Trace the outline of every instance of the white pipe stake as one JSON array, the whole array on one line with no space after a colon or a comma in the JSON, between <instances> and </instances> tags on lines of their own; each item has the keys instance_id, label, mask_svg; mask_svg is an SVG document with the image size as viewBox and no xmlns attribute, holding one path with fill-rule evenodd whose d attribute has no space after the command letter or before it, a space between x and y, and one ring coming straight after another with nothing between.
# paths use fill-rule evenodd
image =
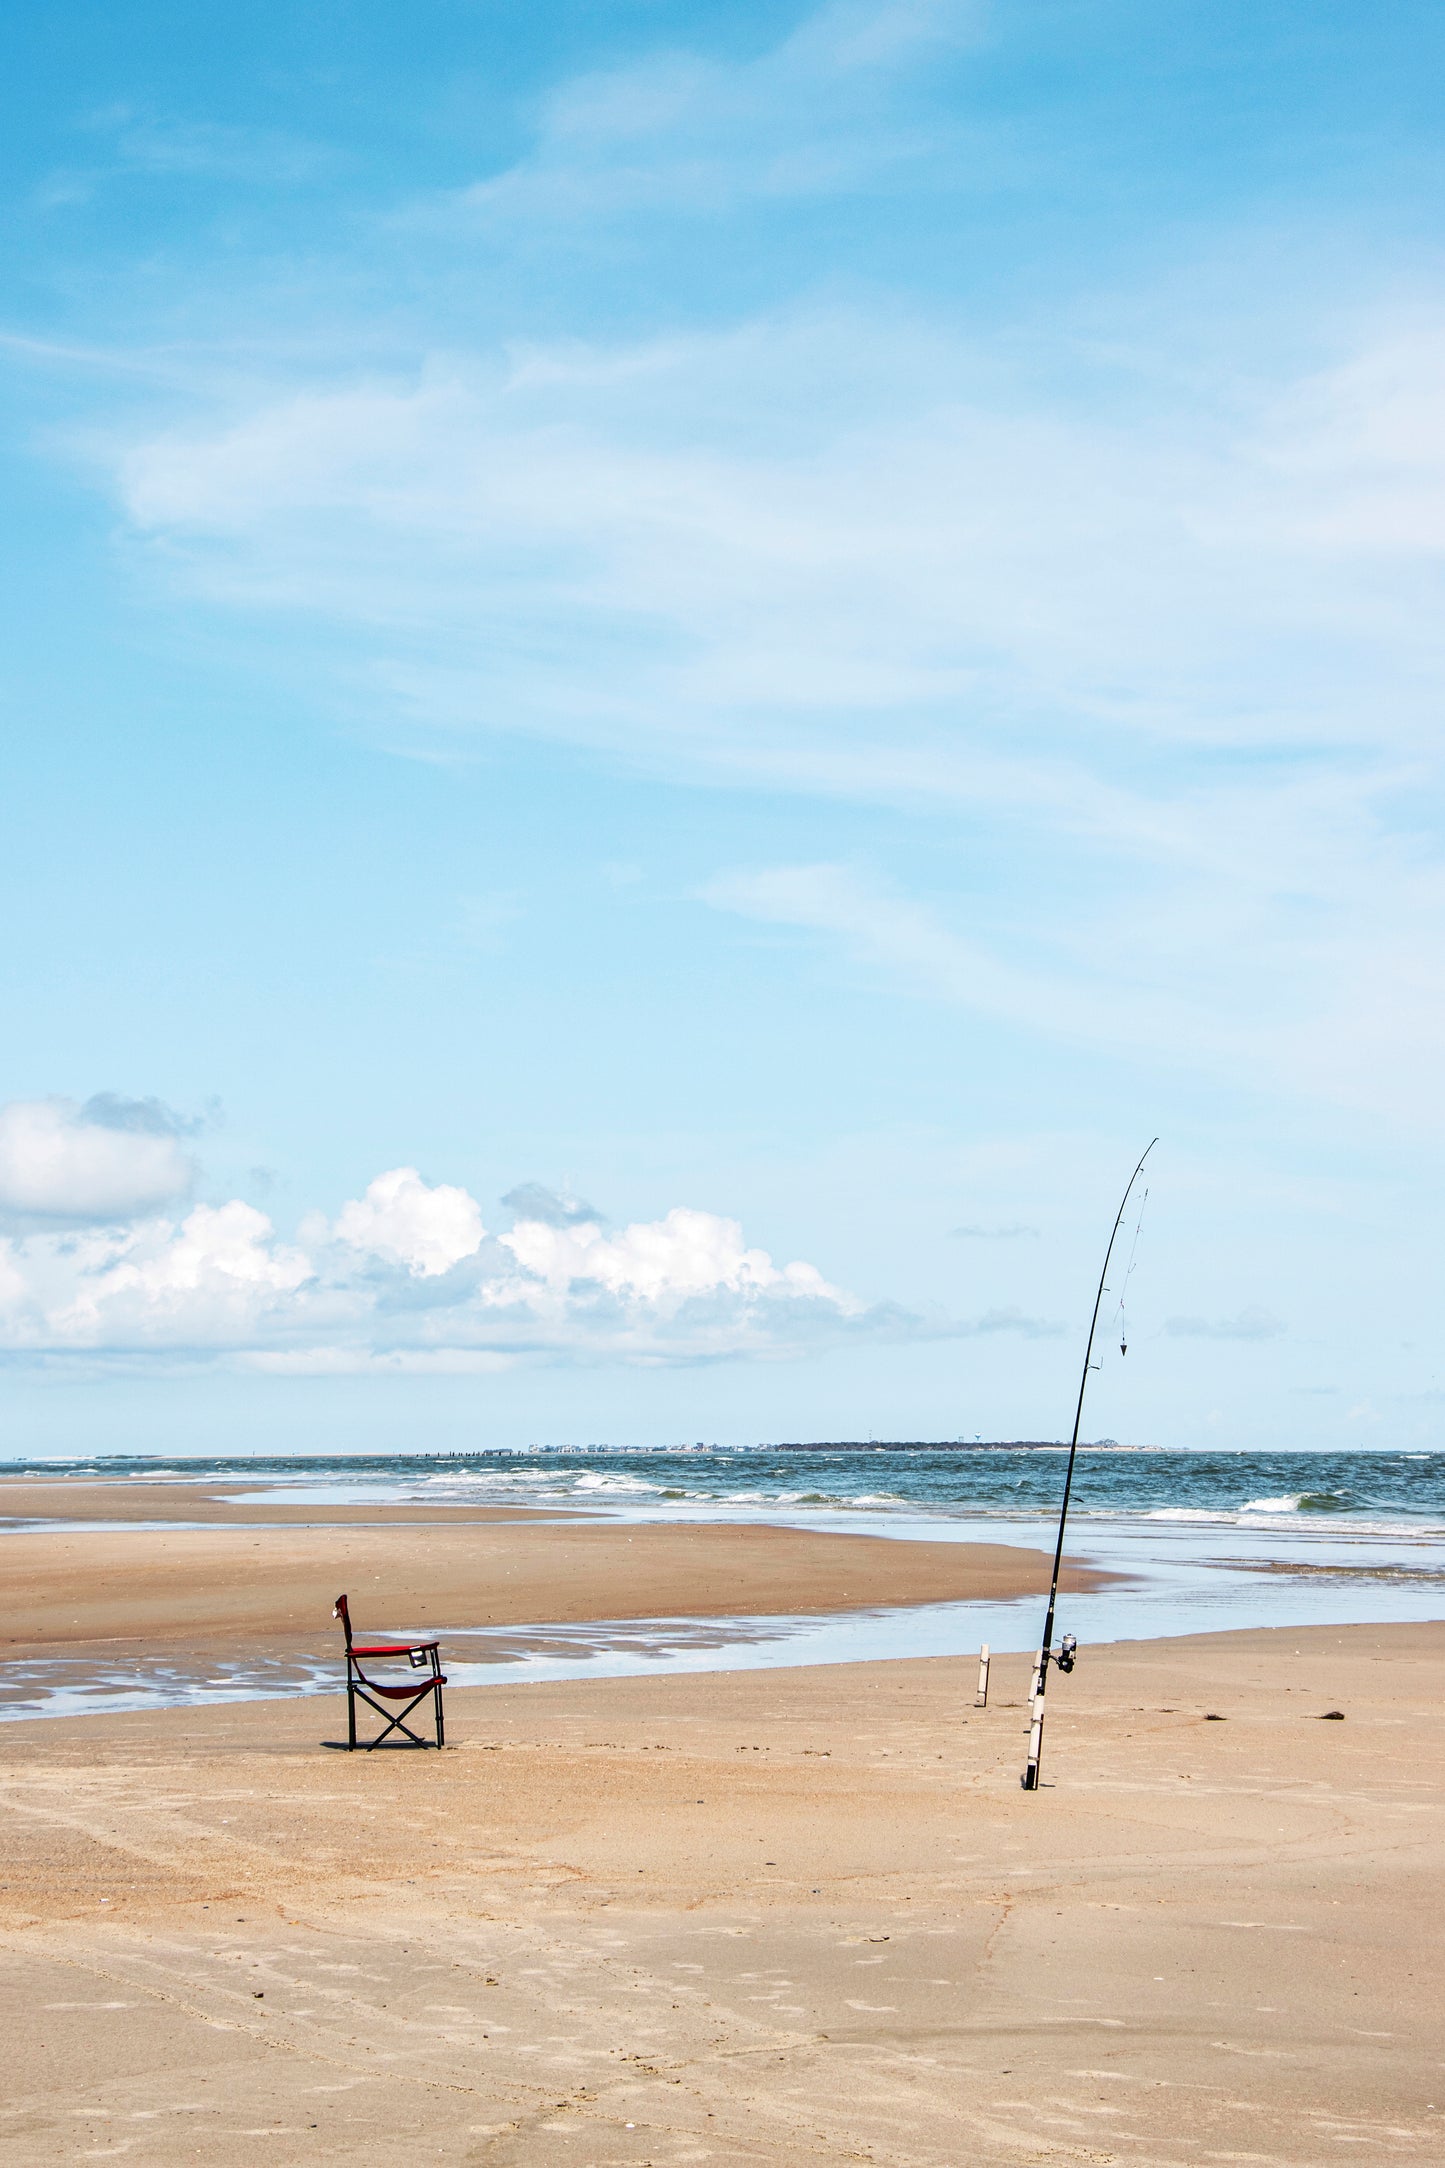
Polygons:
<instances>
[{"instance_id":1,"label":"white pipe stake","mask_svg":"<svg viewBox=\"0 0 1445 2168\"><path fill-rule=\"evenodd\" d=\"M983 1708L987 1707L990 1663L990 1647L986 1643L981 1646L979 1664L979 1670L975 1704L976 1708Z\"/></svg>"},{"instance_id":2,"label":"white pipe stake","mask_svg":"<svg viewBox=\"0 0 1445 2168\"><path fill-rule=\"evenodd\" d=\"M1032 1781L1027 1783L1026 1788L1037 1789L1039 1767L1041 1760L1041 1748L1044 1713L1044 1695L1036 1692L1032 1700L1032 1715L1028 1755L1029 1769L1032 1773Z\"/></svg>"}]
</instances>

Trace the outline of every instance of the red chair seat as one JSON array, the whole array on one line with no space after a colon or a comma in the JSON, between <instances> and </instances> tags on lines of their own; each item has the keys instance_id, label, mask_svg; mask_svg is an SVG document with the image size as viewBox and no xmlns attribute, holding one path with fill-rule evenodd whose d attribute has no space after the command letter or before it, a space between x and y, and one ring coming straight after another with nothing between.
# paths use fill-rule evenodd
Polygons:
<instances>
[{"instance_id":1,"label":"red chair seat","mask_svg":"<svg viewBox=\"0 0 1445 2168\"><path fill-rule=\"evenodd\" d=\"M445 1674L435 1674L422 1679L417 1679L402 1685L387 1685L368 1679L364 1682L369 1691L387 1698L409 1699L434 1687L441 1687L447 1683Z\"/></svg>"}]
</instances>

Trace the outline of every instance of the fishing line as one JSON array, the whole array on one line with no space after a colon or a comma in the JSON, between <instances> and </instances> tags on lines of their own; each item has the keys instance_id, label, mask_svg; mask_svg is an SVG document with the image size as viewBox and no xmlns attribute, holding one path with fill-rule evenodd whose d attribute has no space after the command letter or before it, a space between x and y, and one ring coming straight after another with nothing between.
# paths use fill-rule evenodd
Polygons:
<instances>
[{"instance_id":1,"label":"fishing line","mask_svg":"<svg viewBox=\"0 0 1445 2168\"><path fill-rule=\"evenodd\" d=\"M1127 1356L1127 1337L1126 1302L1129 1281L1135 1269L1135 1262L1144 1212L1148 1199L1149 1191L1146 1186L1142 1196L1127 1265L1120 1289L1114 1322L1122 1356Z\"/></svg>"}]
</instances>

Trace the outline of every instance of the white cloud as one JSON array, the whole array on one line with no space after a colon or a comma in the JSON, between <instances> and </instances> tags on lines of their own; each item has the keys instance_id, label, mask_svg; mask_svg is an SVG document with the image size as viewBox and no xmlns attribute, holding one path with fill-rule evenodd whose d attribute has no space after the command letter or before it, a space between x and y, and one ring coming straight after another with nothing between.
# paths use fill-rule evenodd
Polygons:
<instances>
[{"instance_id":1,"label":"white cloud","mask_svg":"<svg viewBox=\"0 0 1445 2168\"><path fill-rule=\"evenodd\" d=\"M201 178L252 186L290 188L336 174L338 155L327 146L278 130L150 114L117 105L92 115L86 125L94 136L112 139L121 165L179 179Z\"/></svg>"},{"instance_id":2,"label":"white cloud","mask_svg":"<svg viewBox=\"0 0 1445 2168\"><path fill-rule=\"evenodd\" d=\"M963 1328L967 1332L980 1334L1015 1333L1027 1338L1053 1338L1061 1335L1065 1328L1057 1321L1038 1318L1027 1314L1014 1307L988 1310L975 1322Z\"/></svg>"},{"instance_id":3,"label":"white cloud","mask_svg":"<svg viewBox=\"0 0 1445 2168\"><path fill-rule=\"evenodd\" d=\"M1026 1321L1002 1316L959 1326L867 1306L800 1260L782 1264L746 1241L738 1221L684 1206L608 1234L595 1220L523 1219L500 1241L486 1241L475 1201L462 1188L425 1184L412 1168L381 1175L330 1224L317 1214L305 1221L298 1244L281 1240L266 1215L242 1201L197 1206L180 1220L158 1215L83 1233L34 1232L0 1244L0 1348L53 1360L105 1356L230 1360L277 1374L377 1373L487 1374L521 1358L671 1362L796 1353L845 1334L1031 1329ZM358 1275L357 1254L373 1259L373 1269Z\"/></svg>"},{"instance_id":4,"label":"white cloud","mask_svg":"<svg viewBox=\"0 0 1445 2168\"><path fill-rule=\"evenodd\" d=\"M953 1237L961 1239L997 1240L1012 1240L1025 1237L1038 1238L1042 1232L1038 1226L1019 1223L989 1225L974 1223L965 1223L953 1227L948 1231Z\"/></svg>"},{"instance_id":5,"label":"white cloud","mask_svg":"<svg viewBox=\"0 0 1445 2168\"><path fill-rule=\"evenodd\" d=\"M1110 897L1075 896L1068 914L1000 913L997 901L947 910L900 895L856 868L826 864L765 868L718 877L701 892L706 903L761 923L832 938L861 975L924 998L958 1005L1044 1040L1149 1058L1169 1070L1206 1064L1213 1076L1269 1087L1293 1100L1385 1109L1398 1118L1433 1127L1438 1107L1437 1077L1445 1054L1445 886L1439 872L1342 824L1340 856L1311 879L1283 808L1272 839L1259 808L1254 856L1227 879L1177 879L1146 907L1118 913ZM1303 896L1312 904L1309 938L1297 934Z\"/></svg>"},{"instance_id":6,"label":"white cloud","mask_svg":"<svg viewBox=\"0 0 1445 2168\"><path fill-rule=\"evenodd\" d=\"M581 76L566 83L545 103L535 145L504 173L412 210L409 222L431 227L443 222L494 231L589 225L645 210L668 217L710 214L749 200L782 201L885 187L938 149L939 122L923 127L914 113L894 108L895 92L907 72L977 40L982 10L974 0L830 0L773 47L743 59L721 59L683 50L661 51L618 68Z\"/></svg>"},{"instance_id":7,"label":"white cloud","mask_svg":"<svg viewBox=\"0 0 1445 2168\"><path fill-rule=\"evenodd\" d=\"M292 1350L245 1350L236 1358L237 1366L268 1376L315 1377L350 1375L399 1376L494 1376L514 1367L516 1356L488 1349L454 1348L407 1348L372 1350L341 1344Z\"/></svg>"},{"instance_id":8,"label":"white cloud","mask_svg":"<svg viewBox=\"0 0 1445 2168\"><path fill-rule=\"evenodd\" d=\"M335 1223L335 1237L351 1247L402 1263L414 1274L425 1277L441 1274L476 1252L485 1235L479 1206L464 1188L442 1184L428 1186L413 1167L401 1167L375 1177L362 1198L345 1204Z\"/></svg>"},{"instance_id":9,"label":"white cloud","mask_svg":"<svg viewBox=\"0 0 1445 2168\"><path fill-rule=\"evenodd\" d=\"M0 1238L0 1312L18 1307L27 1296L28 1282L11 1242Z\"/></svg>"},{"instance_id":10,"label":"white cloud","mask_svg":"<svg viewBox=\"0 0 1445 2168\"><path fill-rule=\"evenodd\" d=\"M236 1199L217 1207L199 1205L179 1224L163 1219L144 1221L123 1233L72 1240L33 1238L16 1249L34 1263L38 1314L14 1334L11 1344L74 1348L133 1346L191 1347L244 1345L254 1334L293 1322L292 1300L313 1276L311 1261L297 1249L277 1243L268 1217L249 1205Z\"/></svg>"},{"instance_id":11,"label":"white cloud","mask_svg":"<svg viewBox=\"0 0 1445 2168\"><path fill-rule=\"evenodd\" d=\"M563 1228L587 1221L600 1222L604 1216L588 1203L565 1190L560 1194L535 1181L528 1181L514 1187L501 1200L504 1207L512 1211L518 1220L539 1221L549 1226Z\"/></svg>"},{"instance_id":12,"label":"white cloud","mask_svg":"<svg viewBox=\"0 0 1445 2168\"><path fill-rule=\"evenodd\" d=\"M1213 1319L1197 1316L1172 1316L1166 1319L1162 1330L1170 1336L1249 1341L1256 1341L1278 1337L1286 1330L1282 1320L1260 1305L1246 1305L1235 1316Z\"/></svg>"},{"instance_id":13,"label":"white cloud","mask_svg":"<svg viewBox=\"0 0 1445 2168\"><path fill-rule=\"evenodd\" d=\"M1270 1084L1433 1123L1444 1044L1445 876L1419 844L1420 809L1440 786L1438 688L1445 651L1445 328L1436 294L1420 302L1358 262L1322 287L1309 235L1201 235L1197 257L1131 291L1115 270L1092 297L1060 267L1032 318L984 273L967 304L914 309L891 288L855 304L795 303L705 330L527 345L418 336L411 359L358 367L381 348L354 326L334 356L193 372L168 424L126 427L105 456L136 541L163 578L245 614L311 628L353 713L363 670L385 743L433 758L501 730L578 742L667 776L953 812L996 839L993 925L963 927L892 896L873 935L920 984L1077 1043L1095 1031L1237 1072L1257 1056ZM859 3L819 7L762 52L664 52L562 85L541 102L534 140L510 170L406 211L402 245L430 250L449 292L486 242L505 323L512 273L558 285L566 250L637 210L638 265L674 216L739 216L783 230L783 198L883 191L911 173L929 190L1007 186L1010 123L986 93L996 132L985 156L959 156L959 101L916 95L941 48L978 40L984 11L959 2ZM852 282L860 262L892 275L881 250L823 255Z\"/></svg>"},{"instance_id":14,"label":"white cloud","mask_svg":"<svg viewBox=\"0 0 1445 2168\"><path fill-rule=\"evenodd\" d=\"M1248 381L1124 346L1092 364L1114 393L1088 407L976 340L904 320L803 313L623 348L558 345L487 362L445 356L410 378L332 382L262 398L124 448L118 471L134 525L215 599L345 628L348 684L357 641L369 655L389 743L443 753L480 730L507 729L578 741L685 778L954 811L1008 839L986 927L828 868L773 869L730 883L734 908L840 933L859 955L926 991L1072 1044L1106 1044L1431 1126L1445 1041L1445 873L1418 845L1416 810L1437 785L1441 559L1431 521L1445 485L1429 402L1445 378L1445 334L1434 316L1334 327L1323 365Z\"/></svg>"},{"instance_id":15,"label":"white cloud","mask_svg":"<svg viewBox=\"0 0 1445 2168\"><path fill-rule=\"evenodd\" d=\"M1293 505L1292 530L1303 545L1326 553L1373 554L1395 560L1445 550L1445 323L1425 315L1386 329L1344 362L1305 379L1283 394L1269 417L1269 434L1261 446L1263 467L1286 484Z\"/></svg>"},{"instance_id":16,"label":"white cloud","mask_svg":"<svg viewBox=\"0 0 1445 2168\"><path fill-rule=\"evenodd\" d=\"M289 388L120 449L117 471L129 516L214 593L239 603L281 602L368 628L373 655L433 729L473 725L491 711L521 623L532 628L525 676L506 684L511 724L765 773L771 761L837 790L848 754L865 764L854 786L894 788L927 753L955 762L954 794L1043 793L1092 822L1101 808L1069 787L1081 729L1093 737L1096 774L1119 739L1183 746L1358 745L1361 694L1373 694L1369 742L1416 748L1433 735L1433 710L1418 675L1443 644L1421 595L1435 579L1441 497L1429 435L1413 468L1403 450L1413 414L1441 390L1445 337L1434 324L1360 327L1353 351L1243 395L1232 380L1180 381L1172 361L1126 351L1112 358L1111 402L1017 372L996 345L915 320L807 312L613 350L567 345L480 359L439 353L414 374ZM1081 369L1088 357L1083 328L1061 342ZM423 631L439 662L408 654L408 635ZM1039 741L1024 762L1009 741L1021 725ZM611 667L599 682L593 656L605 643Z\"/></svg>"},{"instance_id":17,"label":"white cloud","mask_svg":"<svg viewBox=\"0 0 1445 2168\"><path fill-rule=\"evenodd\" d=\"M1428 404L1445 371L1445 336L1434 319L1356 326L1332 363L1248 386L1126 348L1097 364L1115 395L1089 408L976 341L906 321L803 314L618 350L559 345L488 364L448 356L408 379L314 385L127 446L119 473L135 526L212 596L242 610L308 610L317 626L340 626L369 653L389 743L440 753L489 728L568 738L684 778L954 811L1009 839L990 927L964 930L894 895L851 938L907 957L912 977L1057 1037L1112 1037L1233 1069L1260 1047L1270 1083L1428 1123L1438 1100L1445 876L1417 845L1416 810L1437 782L1441 562L1429 507L1445 501Z\"/></svg>"},{"instance_id":18,"label":"white cloud","mask_svg":"<svg viewBox=\"0 0 1445 2168\"><path fill-rule=\"evenodd\" d=\"M97 1221L121 1219L172 1201L191 1189L197 1170L155 1102L125 1102L104 1094L83 1108L63 1098L10 1102L0 1108L0 1209L14 1214Z\"/></svg>"},{"instance_id":19,"label":"white cloud","mask_svg":"<svg viewBox=\"0 0 1445 2168\"><path fill-rule=\"evenodd\" d=\"M592 1221L565 1228L541 1221L521 1221L501 1240L527 1274L555 1293L590 1283L668 1316L694 1298L726 1292L747 1302L762 1296L794 1296L831 1305L844 1315L860 1313L863 1306L826 1283L813 1265L797 1262L778 1268L764 1250L746 1247L739 1222L679 1206L657 1222L633 1224L610 1238Z\"/></svg>"},{"instance_id":20,"label":"white cloud","mask_svg":"<svg viewBox=\"0 0 1445 2168\"><path fill-rule=\"evenodd\" d=\"M909 989L963 1005L993 1017L1093 1045L1166 1043L1191 1055L1217 1030L1207 1013L1193 1012L1171 995L1167 983L1137 986L1132 1000L1121 989L1101 999L1096 988L1078 983L1058 961L1051 967L1006 956L996 946L950 929L936 910L893 895L845 866L817 865L777 868L720 878L703 891L706 902L760 921L839 936L859 963L902 981Z\"/></svg>"}]
</instances>

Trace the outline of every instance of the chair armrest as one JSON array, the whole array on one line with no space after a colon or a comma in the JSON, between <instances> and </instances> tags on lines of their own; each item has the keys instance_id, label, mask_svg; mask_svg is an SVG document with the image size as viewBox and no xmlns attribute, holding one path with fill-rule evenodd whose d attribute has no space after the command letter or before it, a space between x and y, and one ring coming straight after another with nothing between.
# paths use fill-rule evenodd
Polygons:
<instances>
[{"instance_id":1,"label":"chair armrest","mask_svg":"<svg viewBox=\"0 0 1445 2168\"><path fill-rule=\"evenodd\" d=\"M401 1655L435 1651L440 1647L438 1642L417 1644L395 1644L353 1645L350 1652L353 1657L371 1657Z\"/></svg>"}]
</instances>

